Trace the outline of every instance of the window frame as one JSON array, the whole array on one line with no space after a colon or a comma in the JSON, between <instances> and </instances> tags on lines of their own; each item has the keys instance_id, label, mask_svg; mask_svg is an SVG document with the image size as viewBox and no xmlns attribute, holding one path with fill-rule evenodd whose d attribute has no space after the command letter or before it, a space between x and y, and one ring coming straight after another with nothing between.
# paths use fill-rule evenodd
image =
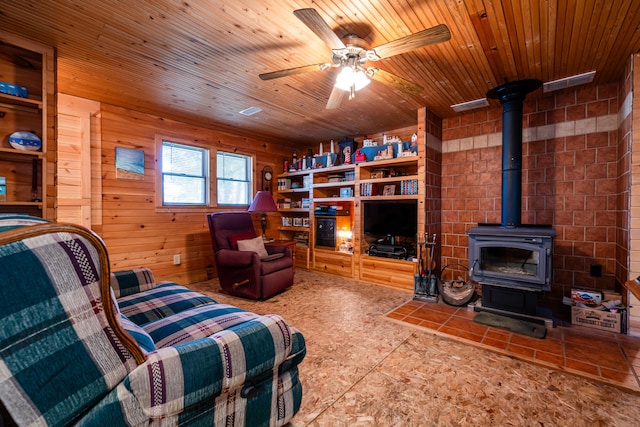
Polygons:
<instances>
[{"instance_id":1,"label":"window frame","mask_svg":"<svg viewBox=\"0 0 640 427\"><path fill-rule=\"evenodd\" d=\"M225 149L212 148L214 144L194 137L190 138L180 135L168 133L157 133L155 137L156 161L155 195L154 199L156 212L211 212L211 209L220 208L241 208L244 206L248 207L253 199L256 189L256 157L254 154L233 148ZM163 142L164 140L179 144L201 148L207 150L209 154L208 163L208 201L206 205L181 204L175 204L163 205L163 189L162 156ZM246 156L251 159L249 198L249 204L245 205L230 205L218 204L217 191L217 155L219 151L234 154Z\"/></svg>"},{"instance_id":2,"label":"window frame","mask_svg":"<svg viewBox=\"0 0 640 427\"><path fill-rule=\"evenodd\" d=\"M248 207L252 203L255 186L255 166L256 160L254 155L250 154L246 154L237 150L227 151L229 150L217 149L212 157L215 159L215 165L213 169L215 173L214 180L215 178L215 200L216 206L235 208L247 206ZM247 182L247 193L248 199L246 203L236 204L221 203L218 198L219 194L218 193L219 180L218 175L218 155L220 154L234 156L241 156L247 158L244 160L250 164L247 165L247 181L224 179L221 181L238 182Z\"/></svg>"},{"instance_id":3,"label":"window frame","mask_svg":"<svg viewBox=\"0 0 640 427\"><path fill-rule=\"evenodd\" d=\"M215 201L215 186L212 182L213 177L212 158L215 154L215 151L201 141L197 141L178 136L167 134L157 134L155 139L156 147L156 190L155 205L157 211L171 211L175 210L201 212L215 206L211 201ZM166 142L202 150L205 152L204 164L205 182L205 203L164 203L164 192L163 179L165 175L162 164L163 154L163 147Z\"/></svg>"}]
</instances>

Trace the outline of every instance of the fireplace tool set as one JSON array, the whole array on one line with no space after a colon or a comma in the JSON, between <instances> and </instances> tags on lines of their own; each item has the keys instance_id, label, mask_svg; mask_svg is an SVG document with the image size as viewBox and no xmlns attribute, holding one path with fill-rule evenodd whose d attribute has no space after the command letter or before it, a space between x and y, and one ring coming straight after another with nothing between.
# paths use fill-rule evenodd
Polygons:
<instances>
[{"instance_id":1,"label":"fireplace tool set","mask_svg":"<svg viewBox=\"0 0 640 427\"><path fill-rule=\"evenodd\" d=\"M417 242L418 249L417 272L414 278L414 300L438 303L438 285L437 287L438 278L435 271L436 264L434 256L436 241L436 235L434 233L430 242L429 237L425 232L423 241Z\"/></svg>"}]
</instances>

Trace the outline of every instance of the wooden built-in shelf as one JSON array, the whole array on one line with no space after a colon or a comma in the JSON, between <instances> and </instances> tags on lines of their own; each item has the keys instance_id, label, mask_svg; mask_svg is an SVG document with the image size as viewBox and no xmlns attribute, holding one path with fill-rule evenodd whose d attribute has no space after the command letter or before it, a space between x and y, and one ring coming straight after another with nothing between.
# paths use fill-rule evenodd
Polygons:
<instances>
[{"instance_id":1,"label":"wooden built-in shelf","mask_svg":"<svg viewBox=\"0 0 640 427\"><path fill-rule=\"evenodd\" d=\"M326 182L313 184L314 189L315 188L325 188L344 187L353 186L355 183L355 181L351 181L328 182Z\"/></svg>"},{"instance_id":2,"label":"wooden built-in shelf","mask_svg":"<svg viewBox=\"0 0 640 427\"><path fill-rule=\"evenodd\" d=\"M325 197L323 198L314 198L313 201L315 203L322 203L341 202L352 202L356 199L353 197Z\"/></svg>"},{"instance_id":3,"label":"wooden built-in shelf","mask_svg":"<svg viewBox=\"0 0 640 427\"><path fill-rule=\"evenodd\" d=\"M293 226L281 226L277 228L279 229L277 230L284 231L297 231L308 232L310 228L311 227Z\"/></svg>"},{"instance_id":4,"label":"wooden built-in shelf","mask_svg":"<svg viewBox=\"0 0 640 427\"><path fill-rule=\"evenodd\" d=\"M309 170L300 170L296 171L284 172L280 174L278 174L278 177L288 177L305 175L309 174L309 173L314 170L310 169L307 169Z\"/></svg>"},{"instance_id":5,"label":"wooden built-in shelf","mask_svg":"<svg viewBox=\"0 0 640 427\"><path fill-rule=\"evenodd\" d=\"M288 213L296 212L300 212L302 213L309 212L309 208L281 208L277 210L283 213L290 212Z\"/></svg>"},{"instance_id":6,"label":"wooden built-in shelf","mask_svg":"<svg viewBox=\"0 0 640 427\"><path fill-rule=\"evenodd\" d=\"M400 201L418 200L418 194L400 194L382 195L384 186L393 184L394 192L408 191L411 184L415 186L415 192L425 181L419 172L424 166L424 158L420 156L407 156L397 158L378 160L328 167L309 169L278 174L277 178L283 178L306 188L278 189L278 195L299 202L308 196L311 207L302 209L292 208L278 210L285 216L308 217L309 227L300 227L286 226L278 227L282 237L292 240L294 233L302 232L308 236L309 244L307 255L310 262L306 267L314 270L376 283L392 278L396 287L404 289L413 289L415 263L409 261L367 256L362 244L365 238L363 234L363 218L362 201ZM315 246L324 215L315 215L314 208L319 205L337 205L344 209L331 216L335 219L335 247ZM351 245L355 248L353 252L339 252L340 239L337 233L341 230L352 231ZM375 187L379 194L372 196L362 196L360 183ZM382 178L372 178L372 174L383 176L378 170L386 175L395 175ZM418 227L424 227L424 223L418 221Z\"/></svg>"},{"instance_id":7,"label":"wooden built-in shelf","mask_svg":"<svg viewBox=\"0 0 640 427\"><path fill-rule=\"evenodd\" d=\"M43 204L43 202L31 202L11 201L2 201L4 202L0 202L0 206L31 206L39 208L42 208Z\"/></svg>"},{"instance_id":8,"label":"wooden built-in shelf","mask_svg":"<svg viewBox=\"0 0 640 427\"><path fill-rule=\"evenodd\" d=\"M279 188L278 193L284 194L289 193L303 193L307 192L307 193L311 190L308 188L292 188L290 189L280 189Z\"/></svg>"},{"instance_id":9,"label":"wooden built-in shelf","mask_svg":"<svg viewBox=\"0 0 640 427\"><path fill-rule=\"evenodd\" d=\"M12 148L6 148L0 147L0 153L7 154L2 156L7 159L6 155L10 156L15 160L31 161L34 158L43 159L43 153L39 151L20 150Z\"/></svg>"},{"instance_id":10,"label":"wooden built-in shelf","mask_svg":"<svg viewBox=\"0 0 640 427\"><path fill-rule=\"evenodd\" d=\"M379 200L418 200L418 194L402 195L398 194L396 195L385 195L365 196L361 196L358 198L362 201Z\"/></svg>"},{"instance_id":11,"label":"wooden built-in shelf","mask_svg":"<svg viewBox=\"0 0 640 427\"><path fill-rule=\"evenodd\" d=\"M7 108L14 108L18 107L18 110L20 107L33 110L34 109L42 109L44 103L40 100L36 100L31 98L26 98L5 94L0 93L0 106Z\"/></svg>"},{"instance_id":12,"label":"wooden built-in shelf","mask_svg":"<svg viewBox=\"0 0 640 427\"><path fill-rule=\"evenodd\" d=\"M407 175L403 176L398 176L382 178L366 179L360 179L359 182L362 183L390 183L404 181L415 180L419 179L417 175Z\"/></svg>"},{"instance_id":13,"label":"wooden built-in shelf","mask_svg":"<svg viewBox=\"0 0 640 427\"><path fill-rule=\"evenodd\" d=\"M371 167L375 168L383 166L393 166L414 164L417 163L418 157L416 156L406 156L403 157L373 161L358 163L357 165L361 167Z\"/></svg>"}]
</instances>

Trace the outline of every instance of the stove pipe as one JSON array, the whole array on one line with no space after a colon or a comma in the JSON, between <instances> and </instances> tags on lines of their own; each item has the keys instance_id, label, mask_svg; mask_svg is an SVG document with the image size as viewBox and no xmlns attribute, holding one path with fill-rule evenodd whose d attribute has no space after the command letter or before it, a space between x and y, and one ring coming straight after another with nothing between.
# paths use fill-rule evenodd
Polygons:
<instances>
[{"instance_id":1,"label":"stove pipe","mask_svg":"<svg viewBox=\"0 0 640 427\"><path fill-rule=\"evenodd\" d=\"M492 88L487 92L486 98L499 99L503 106L502 127L502 209L501 226L505 228L513 228L521 226L522 187L522 133L523 103L527 94L542 86L542 81L533 79L527 79L511 82L506 82L502 85Z\"/></svg>"}]
</instances>

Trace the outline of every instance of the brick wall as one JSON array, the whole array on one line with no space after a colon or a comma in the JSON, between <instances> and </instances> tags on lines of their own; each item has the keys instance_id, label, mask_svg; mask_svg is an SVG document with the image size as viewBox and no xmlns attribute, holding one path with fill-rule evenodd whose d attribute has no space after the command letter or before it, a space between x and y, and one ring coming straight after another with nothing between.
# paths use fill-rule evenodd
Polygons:
<instances>
[{"instance_id":1,"label":"brick wall","mask_svg":"<svg viewBox=\"0 0 640 427\"><path fill-rule=\"evenodd\" d=\"M431 242L432 235L440 236L442 232L441 228L442 218L442 178L441 174L442 164L442 155L441 151L442 141L442 120L432 112L425 108L419 113L423 116L426 135L425 136L426 145L425 156L425 232ZM436 247L435 252L437 256L441 249L441 241L436 241Z\"/></svg>"},{"instance_id":2,"label":"brick wall","mask_svg":"<svg viewBox=\"0 0 640 427\"><path fill-rule=\"evenodd\" d=\"M632 118L634 67L632 55L626 65L624 76L620 88L618 111L619 120L618 137L619 141L618 152L618 197L617 204L619 208L617 212L616 257L616 280L622 283L629 279L630 228L631 224L630 218L633 213L630 208L631 195L632 147Z\"/></svg>"},{"instance_id":3,"label":"brick wall","mask_svg":"<svg viewBox=\"0 0 640 427\"><path fill-rule=\"evenodd\" d=\"M640 273L640 174L637 173L629 178L631 190L629 199L630 211L628 246L630 265L629 279L637 277ZM629 136L629 141L631 153L630 158L630 168L635 171L640 170L640 127L640 108L636 108L632 110L631 117L627 119L631 128ZM640 106L640 93L632 93L633 88L640 88L640 55L634 55L631 70L627 70L627 84L631 87L629 90L632 105Z\"/></svg>"},{"instance_id":4,"label":"brick wall","mask_svg":"<svg viewBox=\"0 0 640 427\"><path fill-rule=\"evenodd\" d=\"M624 235L624 216L627 211L624 193L626 186L624 161L620 161L619 148L625 144L619 133L622 84L583 86L543 95L541 91L529 95L524 104L523 125L523 174L522 224L551 224L557 233L554 243L554 284L551 294L558 297L569 293L569 288L577 286L613 290L617 277L624 275L623 261L615 255L624 253L624 245L616 244ZM479 223L501 223L501 145L502 107L491 108L446 119L442 121L442 264L457 263L468 264L466 231ZM590 277L591 264L601 264L603 277Z\"/></svg>"}]
</instances>

